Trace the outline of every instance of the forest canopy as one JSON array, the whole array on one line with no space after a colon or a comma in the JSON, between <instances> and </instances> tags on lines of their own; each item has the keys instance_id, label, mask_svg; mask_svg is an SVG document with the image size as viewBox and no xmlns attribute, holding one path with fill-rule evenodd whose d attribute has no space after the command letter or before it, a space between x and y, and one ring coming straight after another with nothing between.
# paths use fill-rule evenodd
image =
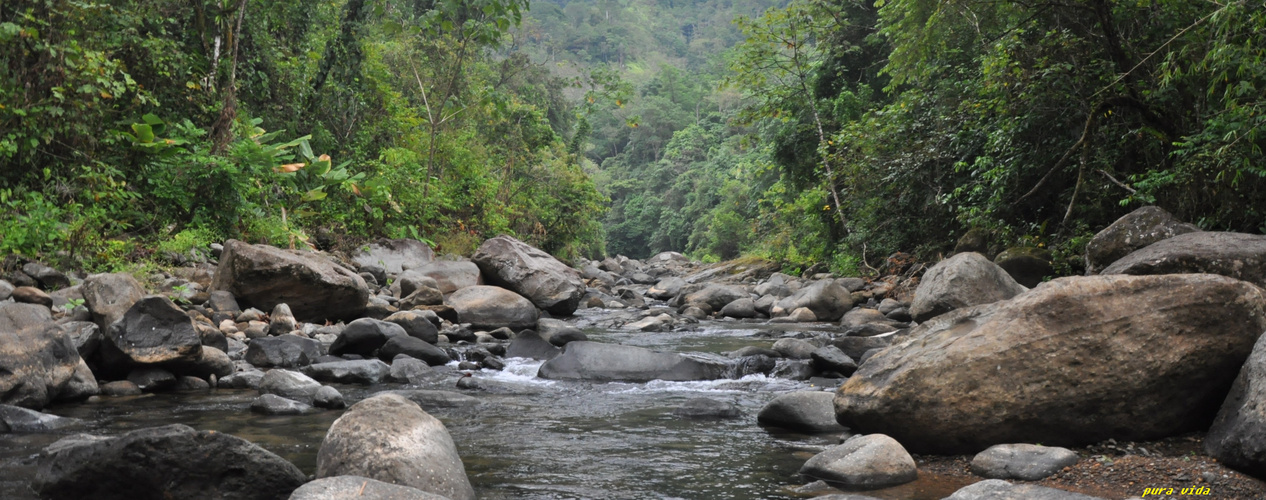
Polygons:
<instances>
[{"instance_id":1,"label":"forest canopy","mask_svg":"<svg viewBox=\"0 0 1266 500\"><path fill-rule=\"evenodd\" d=\"M249 0L205 2L17 0L0 5L0 237L0 254L53 255L90 268L230 237L319 247L383 236L420 238L458 254L494 234L511 233L565 258L678 250L709 260L755 254L797 268L825 262L838 272L860 272L897 250L933 259L970 228L985 230L999 246L1041 246L1053 250L1060 273L1076 273L1087 237L1131 209L1154 203L1205 229L1263 232L1263 89L1266 84L1266 2L1255 0L1008 2L965 0L556 0L348 0L295 5Z\"/></svg>"}]
</instances>

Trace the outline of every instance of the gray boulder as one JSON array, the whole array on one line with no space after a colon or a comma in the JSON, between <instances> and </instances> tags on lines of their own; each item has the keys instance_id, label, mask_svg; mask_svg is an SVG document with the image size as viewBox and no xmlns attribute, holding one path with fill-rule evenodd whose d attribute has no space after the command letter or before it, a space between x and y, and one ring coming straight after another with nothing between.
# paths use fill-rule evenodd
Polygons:
<instances>
[{"instance_id":1,"label":"gray boulder","mask_svg":"<svg viewBox=\"0 0 1266 500\"><path fill-rule=\"evenodd\" d=\"M297 329L298 323L291 310L287 304L281 303L275 306L270 315L269 332L274 335L280 335L288 333Z\"/></svg>"},{"instance_id":2,"label":"gray boulder","mask_svg":"<svg viewBox=\"0 0 1266 500\"><path fill-rule=\"evenodd\" d=\"M990 303L1011 298L1025 291L1024 287L1018 283L1004 270L980 254L971 252L957 254L935 265L927 271L916 289L910 312L915 320L921 322L953 310L976 305Z\"/></svg>"},{"instance_id":3,"label":"gray boulder","mask_svg":"<svg viewBox=\"0 0 1266 500\"><path fill-rule=\"evenodd\" d=\"M62 273L51 267L39 262L28 262L22 266L22 271L37 281L42 289L47 290L54 290L66 288L71 286L70 280Z\"/></svg>"},{"instance_id":4,"label":"gray boulder","mask_svg":"<svg viewBox=\"0 0 1266 500\"><path fill-rule=\"evenodd\" d=\"M851 293L846 289L840 286L836 280L823 279L797 291L790 296L777 301L771 311L771 316L783 316L801 308L806 308L812 311L817 321L837 321L854 306L854 301Z\"/></svg>"},{"instance_id":5,"label":"gray boulder","mask_svg":"<svg viewBox=\"0 0 1266 500\"><path fill-rule=\"evenodd\" d=\"M21 433L40 433L54 431L81 424L81 420L43 413L29 409L0 403L0 433L14 432Z\"/></svg>"},{"instance_id":6,"label":"gray boulder","mask_svg":"<svg viewBox=\"0 0 1266 500\"><path fill-rule=\"evenodd\" d=\"M96 378L81 357L69 335L57 324L49 322L33 324L20 330L0 329L0 403L14 405L38 410L57 400L83 399L98 392ZM12 312L25 306L12 304L3 306L2 311ZM20 325L33 318L13 320L14 314L7 320L11 325Z\"/></svg>"},{"instance_id":7,"label":"gray boulder","mask_svg":"<svg viewBox=\"0 0 1266 500\"><path fill-rule=\"evenodd\" d=\"M1159 241L1125 256L1103 269L1100 274L1156 275L1160 274L1205 273L1224 275L1266 287L1266 235L1223 232L1192 232L1178 235Z\"/></svg>"},{"instance_id":8,"label":"gray boulder","mask_svg":"<svg viewBox=\"0 0 1266 500\"><path fill-rule=\"evenodd\" d=\"M1178 235L1201 231L1198 227L1180 221L1164 210L1155 206L1148 206L1134 210L1095 235L1086 246L1086 274L1095 274L1114 262L1137 250L1162 240Z\"/></svg>"},{"instance_id":9,"label":"gray boulder","mask_svg":"<svg viewBox=\"0 0 1266 500\"><path fill-rule=\"evenodd\" d=\"M397 324L402 327L408 336L417 338L429 343L434 344L438 342L438 330L435 325L429 320L428 316L417 311L406 310L397 312L385 318L385 321ZM435 314L431 312L431 317Z\"/></svg>"},{"instance_id":10,"label":"gray boulder","mask_svg":"<svg viewBox=\"0 0 1266 500\"><path fill-rule=\"evenodd\" d=\"M757 312L755 306L755 302L749 297L744 297L731 302L725 305L720 311L721 316L737 318L751 318L756 316Z\"/></svg>"},{"instance_id":11,"label":"gray boulder","mask_svg":"<svg viewBox=\"0 0 1266 500\"><path fill-rule=\"evenodd\" d=\"M1105 500L1100 497L1095 497L1067 491L1030 484L1014 484L998 479L990 479L969 485L958 490L944 500Z\"/></svg>"},{"instance_id":12,"label":"gray boulder","mask_svg":"<svg viewBox=\"0 0 1266 500\"><path fill-rule=\"evenodd\" d=\"M548 360L557 356L561 353L560 349L541 337L536 331L526 330L514 336L507 348L505 358L525 358L539 360Z\"/></svg>"},{"instance_id":13,"label":"gray boulder","mask_svg":"<svg viewBox=\"0 0 1266 500\"><path fill-rule=\"evenodd\" d=\"M340 356L344 354L356 354L362 356L369 356L384 345L391 337L408 335L405 329L396 323L369 318L362 318L351 322L340 333L328 350L331 355Z\"/></svg>"},{"instance_id":14,"label":"gray boulder","mask_svg":"<svg viewBox=\"0 0 1266 500\"><path fill-rule=\"evenodd\" d=\"M225 498L270 500L283 499L306 480L305 475L290 462L243 439L221 432L195 430L185 425L175 424L167 426L141 429L115 437L100 437L81 434L63 438L42 451L37 463L38 468L31 486L43 499L154 500L174 498L185 500L208 500Z\"/></svg>"},{"instance_id":15,"label":"gray boulder","mask_svg":"<svg viewBox=\"0 0 1266 500\"><path fill-rule=\"evenodd\" d=\"M453 500L473 500L475 495L453 441L443 423L426 413L415 403L398 394L376 394L353 405L331 426L320 448L317 459L317 478L348 475L359 475L390 483L402 485L445 496Z\"/></svg>"},{"instance_id":16,"label":"gray boulder","mask_svg":"<svg viewBox=\"0 0 1266 500\"><path fill-rule=\"evenodd\" d=\"M432 344L412 336L397 336L385 343L379 351L379 358L385 361L389 361L400 355L405 355L423 361L432 366L442 366L453 360L446 351Z\"/></svg>"},{"instance_id":17,"label":"gray boulder","mask_svg":"<svg viewBox=\"0 0 1266 500\"><path fill-rule=\"evenodd\" d=\"M322 386L314 393L313 400L313 406L330 409L341 409L346 407L343 395L336 389L330 386Z\"/></svg>"},{"instance_id":18,"label":"gray boulder","mask_svg":"<svg viewBox=\"0 0 1266 500\"><path fill-rule=\"evenodd\" d=\"M243 359L252 365L263 368L277 367L286 368L293 368L305 366L311 364L322 355L320 341L296 335L281 335L273 337L265 337L254 339L249 343Z\"/></svg>"},{"instance_id":19,"label":"gray boulder","mask_svg":"<svg viewBox=\"0 0 1266 500\"><path fill-rule=\"evenodd\" d=\"M758 414L757 421L764 425L811 433L826 432L839 432L847 430L836 421L832 393L820 391L797 391L777 396L763 407Z\"/></svg>"},{"instance_id":20,"label":"gray boulder","mask_svg":"<svg viewBox=\"0 0 1266 500\"><path fill-rule=\"evenodd\" d=\"M399 355L392 360L390 372L388 376L390 380L398 382L417 385L437 378L438 374L433 368L424 361L403 355Z\"/></svg>"},{"instance_id":21,"label":"gray boulder","mask_svg":"<svg viewBox=\"0 0 1266 500\"><path fill-rule=\"evenodd\" d=\"M1076 453L1068 449L1060 447L1048 447L1030 444L1001 444L992 446L976 455L971 462L971 469L974 474L991 479L1016 479L1028 481L1038 481L1078 462L1078 457Z\"/></svg>"},{"instance_id":22,"label":"gray boulder","mask_svg":"<svg viewBox=\"0 0 1266 500\"><path fill-rule=\"evenodd\" d=\"M305 484L293 492L288 500L345 500L355 498L363 498L369 500L448 500L446 497L407 486L392 484L361 476L345 475L318 479Z\"/></svg>"},{"instance_id":23,"label":"gray boulder","mask_svg":"<svg viewBox=\"0 0 1266 500\"><path fill-rule=\"evenodd\" d=\"M130 371L127 375L127 380L131 382L144 392L155 392L174 388L177 383L177 376L168 370L155 366L140 366Z\"/></svg>"},{"instance_id":24,"label":"gray boulder","mask_svg":"<svg viewBox=\"0 0 1266 500\"><path fill-rule=\"evenodd\" d=\"M834 345L827 345L812 352L810 357L815 368L822 372L835 372L845 376L849 376L857 370L857 363L850 357Z\"/></svg>"},{"instance_id":25,"label":"gray boulder","mask_svg":"<svg viewBox=\"0 0 1266 500\"><path fill-rule=\"evenodd\" d=\"M143 287L131 275L122 273L93 274L84 280L81 289L86 304L92 313L93 319L104 332L110 325L122 318L131 307L145 295Z\"/></svg>"},{"instance_id":26,"label":"gray boulder","mask_svg":"<svg viewBox=\"0 0 1266 500\"><path fill-rule=\"evenodd\" d=\"M741 417L741 411L733 404L715 400L708 398L692 398L673 410L673 415L679 418L696 419L729 419Z\"/></svg>"},{"instance_id":27,"label":"gray boulder","mask_svg":"<svg viewBox=\"0 0 1266 500\"><path fill-rule=\"evenodd\" d=\"M652 380L684 381L689 380L709 380L723 378L726 368L724 364L704 362L675 353L661 353L638 347L585 341L568 343L560 355L545 362L538 371L538 377L549 379L605 381L646 382Z\"/></svg>"},{"instance_id":28,"label":"gray boulder","mask_svg":"<svg viewBox=\"0 0 1266 500\"><path fill-rule=\"evenodd\" d=\"M387 272L395 274L403 272L406 268L415 268L420 267L434 260L434 252L428 245L419 241L410 239L388 239L384 238L364 246L352 256L352 261L359 266L366 266L375 265L383 267Z\"/></svg>"},{"instance_id":29,"label":"gray boulder","mask_svg":"<svg viewBox=\"0 0 1266 500\"><path fill-rule=\"evenodd\" d=\"M312 252L285 250L265 245L252 245L236 240L227 240L210 289L229 291L244 305L269 310L280 303L287 303L297 320L306 322L321 323L327 320L350 320L360 316L364 311L370 295L365 281L355 272L333 263L327 258Z\"/></svg>"},{"instance_id":30,"label":"gray boulder","mask_svg":"<svg viewBox=\"0 0 1266 500\"><path fill-rule=\"evenodd\" d=\"M447 295L463 288L485 284L479 266L469 261L450 261L442 260L432 262L414 270L414 272L431 278L435 280L443 294Z\"/></svg>"},{"instance_id":31,"label":"gray boulder","mask_svg":"<svg viewBox=\"0 0 1266 500\"><path fill-rule=\"evenodd\" d=\"M1262 335L1256 342L1250 356L1243 365L1204 440L1204 448L1209 455L1226 465L1257 477L1266 477L1266 335Z\"/></svg>"},{"instance_id":32,"label":"gray boulder","mask_svg":"<svg viewBox=\"0 0 1266 500\"><path fill-rule=\"evenodd\" d=\"M571 315L577 308L585 292L586 287L578 272L554 258L547 253L511 237L503 235L485 241L472 257L489 283L500 285L525 297L541 309L555 315Z\"/></svg>"},{"instance_id":33,"label":"gray boulder","mask_svg":"<svg viewBox=\"0 0 1266 500\"><path fill-rule=\"evenodd\" d=\"M684 304L699 307L706 304L709 311L717 311L721 309L726 305L736 300L749 297L748 292L743 288L738 286L717 284L710 284L699 290L685 295L683 299Z\"/></svg>"},{"instance_id":34,"label":"gray boulder","mask_svg":"<svg viewBox=\"0 0 1266 500\"><path fill-rule=\"evenodd\" d=\"M371 385L383 381L390 374L390 366L379 359L367 359L365 360L352 360L312 364L302 368L302 372L317 381L338 383Z\"/></svg>"},{"instance_id":35,"label":"gray boulder","mask_svg":"<svg viewBox=\"0 0 1266 500\"><path fill-rule=\"evenodd\" d=\"M187 361L195 361L199 358L202 347L201 337L188 316L168 298L160 296L147 296L136 302L129 308L120 321L114 323L106 330L103 345L103 360L114 369L124 368L128 365L146 365Z\"/></svg>"},{"instance_id":36,"label":"gray boulder","mask_svg":"<svg viewBox=\"0 0 1266 500\"><path fill-rule=\"evenodd\" d=\"M659 281L646 292L646 295L652 298L663 300L670 299L678 294L686 284L685 280L679 277L670 277Z\"/></svg>"},{"instance_id":37,"label":"gray boulder","mask_svg":"<svg viewBox=\"0 0 1266 500\"><path fill-rule=\"evenodd\" d=\"M472 286L458 290L445 299L445 304L453 308L462 323L470 323L474 328L489 329L508 327L514 329L533 328L536 324L539 314L532 302L515 292L495 286Z\"/></svg>"},{"instance_id":38,"label":"gray boulder","mask_svg":"<svg viewBox=\"0 0 1266 500\"><path fill-rule=\"evenodd\" d=\"M1054 269L1051 261L1052 257L1050 252L1046 249L1034 247L1019 246L1008 248L994 257L994 263L1007 272L1017 283L1029 288L1035 287L1042 282L1043 278L1054 274Z\"/></svg>"},{"instance_id":39,"label":"gray boulder","mask_svg":"<svg viewBox=\"0 0 1266 500\"><path fill-rule=\"evenodd\" d=\"M793 359L810 359L813 352L820 347L806 340L794 338L784 338L777 341L773 344L772 349L777 352L783 357Z\"/></svg>"},{"instance_id":40,"label":"gray boulder","mask_svg":"<svg viewBox=\"0 0 1266 500\"><path fill-rule=\"evenodd\" d=\"M283 369L273 369L266 372L260 380L258 386L259 394L274 394L289 399L305 402L311 401L321 384L307 375L302 373Z\"/></svg>"},{"instance_id":41,"label":"gray boulder","mask_svg":"<svg viewBox=\"0 0 1266 500\"><path fill-rule=\"evenodd\" d=\"M894 439L883 434L855 435L839 445L833 446L811 458L800 469L800 474L809 478L823 480L843 485L850 489L871 490L908 483L917 479L918 475L916 463L906 450Z\"/></svg>"},{"instance_id":42,"label":"gray boulder","mask_svg":"<svg viewBox=\"0 0 1266 500\"><path fill-rule=\"evenodd\" d=\"M0 302L0 332L14 332L35 326L53 322L50 309L39 305L26 303Z\"/></svg>"},{"instance_id":43,"label":"gray boulder","mask_svg":"<svg viewBox=\"0 0 1266 500\"><path fill-rule=\"evenodd\" d=\"M252 412L267 415L298 415L312 410L312 406L302 402L296 401L272 394L263 394L253 400L250 408Z\"/></svg>"},{"instance_id":44,"label":"gray boulder","mask_svg":"<svg viewBox=\"0 0 1266 500\"><path fill-rule=\"evenodd\" d=\"M1063 446L1093 443L1111 438L1132 441L1149 440L1207 427L1257 338L1266 330L1266 292L1249 283L1216 275L1188 274L1183 275L1070 277L1053 280L1013 299L955 311L917 326L906 339L869 358L836 393L837 420L855 430L889 434L923 453L974 453L997 443L1034 442Z\"/></svg>"}]
</instances>

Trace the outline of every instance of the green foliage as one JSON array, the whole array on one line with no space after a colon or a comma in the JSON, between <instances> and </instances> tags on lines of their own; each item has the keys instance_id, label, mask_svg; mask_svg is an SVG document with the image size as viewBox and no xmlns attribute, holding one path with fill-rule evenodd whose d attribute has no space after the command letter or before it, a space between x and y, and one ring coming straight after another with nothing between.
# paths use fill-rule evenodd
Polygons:
<instances>
[{"instance_id":1,"label":"green foliage","mask_svg":"<svg viewBox=\"0 0 1266 500\"><path fill-rule=\"evenodd\" d=\"M522 0L363 1L310 4L131 1L91 4L61 0L21 0L0 5L0 231L0 253L19 253L88 269L120 268L125 260L146 258L146 246L179 253L230 237L289 246L352 244L379 235L455 243L509 233L565 255L601 254L604 198L566 149L576 108L563 94L572 80L553 75L505 43L528 9Z\"/></svg>"}]
</instances>

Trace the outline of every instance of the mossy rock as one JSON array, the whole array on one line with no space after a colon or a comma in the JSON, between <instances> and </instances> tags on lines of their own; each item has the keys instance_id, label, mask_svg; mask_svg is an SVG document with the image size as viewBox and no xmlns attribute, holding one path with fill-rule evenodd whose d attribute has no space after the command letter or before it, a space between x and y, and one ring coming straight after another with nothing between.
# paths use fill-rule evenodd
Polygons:
<instances>
[{"instance_id":1,"label":"mossy rock","mask_svg":"<svg viewBox=\"0 0 1266 500\"><path fill-rule=\"evenodd\" d=\"M995 257L994 262L1008 272L1016 282L1031 289L1041 283L1044 277L1053 275L1054 271L1051 261L1051 253L1043 248L1024 246L1019 246L1006 249Z\"/></svg>"}]
</instances>

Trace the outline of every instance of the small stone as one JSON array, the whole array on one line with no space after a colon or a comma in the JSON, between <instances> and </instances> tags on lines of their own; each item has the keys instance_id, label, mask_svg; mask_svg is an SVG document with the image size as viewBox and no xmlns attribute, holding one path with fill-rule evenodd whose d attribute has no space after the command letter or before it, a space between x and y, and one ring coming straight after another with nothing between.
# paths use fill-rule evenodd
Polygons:
<instances>
[{"instance_id":1,"label":"small stone","mask_svg":"<svg viewBox=\"0 0 1266 500\"><path fill-rule=\"evenodd\" d=\"M272 394L263 394L254 400L251 405L251 411L255 413L259 413L267 415L297 415L302 413L311 409L310 405Z\"/></svg>"},{"instance_id":2,"label":"small stone","mask_svg":"<svg viewBox=\"0 0 1266 500\"><path fill-rule=\"evenodd\" d=\"M908 483L918 478L917 467L912 457L895 439L883 434L855 435L842 444L831 447L808 460L800 470L801 475L814 479L820 479L841 484L854 489L876 489Z\"/></svg>"},{"instance_id":3,"label":"small stone","mask_svg":"<svg viewBox=\"0 0 1266 500\"><path fill-rule=\"evenodd\" d=\"M340 409L346 406L343 396L338 390L330 386L323 386L315 392L313 399L313 405L320 408L333 409Z\"/></svg>"},{"instance_id":4,"label":"small stone","mask_svg":"<svg viewBox=\"0 0 1266 500\"><path fill-rule=\"evenodd\" d=\"M1065 448L1057 447L1047 447L1030 444L1001 444L992 446L976 455L971 462L971 469L974 474L991 479L1015 479L1034 481L1047 477L1066 467L1076 464L1078 460L1077 454Z\"/></svg>"}]
</instances>

